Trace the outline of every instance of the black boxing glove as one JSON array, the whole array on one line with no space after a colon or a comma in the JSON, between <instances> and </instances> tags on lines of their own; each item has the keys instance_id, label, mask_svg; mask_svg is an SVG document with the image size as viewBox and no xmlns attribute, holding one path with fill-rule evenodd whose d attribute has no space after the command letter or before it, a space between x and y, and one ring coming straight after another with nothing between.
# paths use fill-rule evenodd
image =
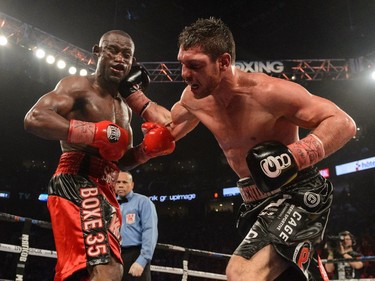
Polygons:
<instances>
[{"instance_id":1,"label":"black boxing glove","mask_svg":"<svg viewBox=\"0 0 375 281\"><path fill-rule=\"evenodd\" d=\"M268 141L254 146L248 153L246 159L252 178L259 189L263 192L269 192L285 185L294 179L298 173L298 167L290 150L284 144L274 141Z\"/></svg>"},{"instance_id":2,"label":"black boxing glove","mask_svg":"<svg viewBox=\"0 0 375 281\"><path fill-rule=\"evenodd\" d=\"M131 109L141 116L149 104L150 104L151 100L145 96L143 92L148 88L150 82L150 78L148 73L146 69L142 65L138 64L133 64L129 73L124 79L120 82L118 90L120 94L124 99Z\"/></svg>"},{"instance_id":3,"label":"black boxing glove","mask_svg":"<svg viewBox=\"0 0 375 281\"><path fill-rule=\"evenodd\" d=\"M284 186L292 181L297 176L298 171L308 167L320 161L325 156L324 147L320 139L315 134L309 134L307 137L287 146L277 141L270 141L259 144L250 149L247 155L246 159L252 178L259 189L263 192L268 192Z\"/></svg>"},{"instance_id":4,"label":"black boxing glove","mask_svg":"<svg viewBox=\"0 0 375 281\"><path fill-rule=\"evenodd\" d=\"M140 90L144 91L148 88L150 81L150 77L148 72L142 65L138 64L133 64L128 75L120 82L119 89L118 89L122 97L127 98L132 94Z\"/></svg>"}]
</instances>

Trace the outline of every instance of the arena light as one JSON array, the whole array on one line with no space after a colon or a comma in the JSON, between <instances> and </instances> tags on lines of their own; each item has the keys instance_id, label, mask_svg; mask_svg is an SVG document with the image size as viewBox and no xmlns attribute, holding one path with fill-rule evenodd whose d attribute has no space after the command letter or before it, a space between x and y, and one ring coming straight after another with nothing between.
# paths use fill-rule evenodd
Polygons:
<instances>
[{"instance_id":1,"label":"arena light","mask_svg":"<svg viewBox=\"0 0 375 281\"><path fill-rule=\"evenodd\" d=\"M46 53L44 50L44 49L39 48L37 49L36 49L34 53L37 58L41 59L45 57Z\"/></svg>"},{"instance_id":2,"label":"arena light","mask_svg":"<svg viewBox=\"0 0 375 281\"><path fill-rule=\"evenodd\" d=\"M1 35L0 38L0 45L3 46L7 45L8 41L7 37L3 35Z\"/></svg>"},{"instance_id":3,"label":"arena light","mask_svg":"<svg viewBox=\"0 0 375 281\"><path fill-rule=\"evenodd\" d=\"M46 58L46 62L49 64L53 64L55 61L55 57L52 55L48 55Z\"/></svg>"},{"instance_id":4,"label":"arena light","mask_svg":"<svg viewBox=\"0 0 375 281\"><path fill-rule=\"evenodd\" d=\"M375 71L373 71L370 76L371 76L372 79L375 80Z\"/></svg>"},{"instance_id":5,"label":"arena light","mask_svg":"<svg viewBox=\"0 0 375 281\"><path fill-rule=\"evenodd\" d=\"M63 60L61 59L57 61L57 64L56 64L59 69L64 69L66 66L66 62Z\"/></svg>"},{"instance_id":6,"label":"arena light","mask_svg":"<svg viewBox=\"0 0 375 281\"><path fill-rule=\"evenodd\" d=\"M69 74L73 75L77 73L77 68L73 66L71 66L68 70Z\"/></svg>"},{"instance_id":7,"label":"arena light","mask_svg":"<svg viewBox=\"0 0 375 281\"><path fill-rule=\"evenodd\" d=\"M87 76L88 74L87 70L85 69L81 69L79 73L80 76Z\"/></svg>"}]
</instances>

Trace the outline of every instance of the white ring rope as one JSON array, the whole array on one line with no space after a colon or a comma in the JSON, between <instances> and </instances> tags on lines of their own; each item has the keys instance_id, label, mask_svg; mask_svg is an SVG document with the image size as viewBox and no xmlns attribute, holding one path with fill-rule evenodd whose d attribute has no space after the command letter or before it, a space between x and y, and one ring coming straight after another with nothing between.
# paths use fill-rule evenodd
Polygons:
<instances>
[{"instance_id":1,"label":"white ring rope","mask_svg":"<svg viewBox=\"0 0 375 281\"><path fill-rule=\"evenodd\" d=\"M163 250L186 252L182 262L183 268L168 267L168 266L151 265L151 270L157 272L165 273L182 275L182 281L186 281L189 276L220 280L227 280L226 276L221 274L215 273L192 270L188 269L188 258L189 254L193 254L207 257L227 259L232 255L195 249L194 249L168 244L158 243L156 248ZM19 254L23 254L42 257L53 258L57 258L56 251L28 247L23 247L4 243L0 243L0 251L9 252ZM40 226L44 228L51 228L51 223L39 220L36 220L4 213L0 213L0 220L11 222L22 222L31 221L32 224Z\"/></svg>"},{"instance_id":2,"label":"white ring rope","mask_svg":"<svg viewBox=\"0 0 375 281\"><path fill-rule=\"evenodd\" d=\"M188 258L189 254L193 254L208 257L229 259L232 255L202 250L187 248L169 244L157 243L157 248L163 250L185 252L185 254L182 262L183 268L168 267L168 266L151 265L151 270L157 272L173 274L182 275L182 281L186 281L189 276L220 280L227 280L226 276L221 274L199 271L188 269ZM0 251L15 253L21 253L27 251L28 255L51 258L57 258L56 251L27 247L23 247L4 243L0 243ZM39 220L35 220L27 218L4 213L0 213L0 220L11 222L26 222L28 219L33 224L46 228L51 228L51 223ZM322 259L322 263L358 261L366 262L367 261L375 261L375 256L364 256L362 257L347 259L336 259L330 260ZM374 281L375 279L369 278L371 279L349 279L353 281L357 280L364 281Z\"/></svg>"},{"instance_id":3,"label":"white ring rope","mask_svg":"<svg viewBox=\"0 0 375 281\"><path fill-rule=\"evenodd\" d=\"M57 256L56 251L48 250L33 248L28 248L28 254L34 256L44 257L53 258L57 258ZM0 251L15 253L21 253L22 251L22 247L20 246L2 243L0 243Z\"/></svg>"},{"instance_id":4,"label":"white ring rope","mask_svg":"<svg viewBox=\"0 0 375 281\"><path fill-rule=\"evenodd\" d=\"M187 269L187 262L185 259L184 262L185 264L184 269L180 268L169 267L165 266L151 265L151 270L157 272L174 274L183 275L183 278L188 276L192 276L205 278L223 280L227 280L225 275L218 274L214 273L205 272L192 270ZM53 258L57 258L56 251L42 249L32 248L28 248L28 254L34 256ZM21 253L23 249L21 246L13 245L4 243L0 243L0 251L15 253ZM173 245L167 245L172 247L176 247ZM190 250L192 249L183 248L186 250ZM168 244L163 244L166 245Z\"/></svg>"}]
</instances>

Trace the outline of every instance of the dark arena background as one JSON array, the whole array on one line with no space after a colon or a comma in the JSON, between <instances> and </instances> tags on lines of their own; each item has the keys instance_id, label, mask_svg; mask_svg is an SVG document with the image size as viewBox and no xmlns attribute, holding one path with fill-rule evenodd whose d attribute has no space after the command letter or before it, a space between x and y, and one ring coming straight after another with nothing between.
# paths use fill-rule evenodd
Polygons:
<instances>
[{"instance_id":1,"label":"dark arena background","mask_svg":"<svg viewBox=\"0 0 375 281\"><path fill-rule=\"evenodd\" d=\"M375 281L375 239L375 74L375 1L369 0L296 1L256 0L209 1L123 0L90 1L50 0L0 0L0 67L0 280L53 280L55 259L53 255L54 245L45 201L41 200L60 155L59 143L38 138L23 131L23 118L32 105L45 93L51 90L62 77L68 75L67 69L58 69L55 64L49 64L35 57L35 47L44 46L46 51L78 68L84 68L90 73L96 66L90 50L104 32L113 29L123 29L131 35L135 43L137 60L149 70L152 82L146 93L152 100L169 108L178 100L185 85L180 76L177 58L177 37L182 28L200 17L219 16L231 29L235 37L237 52L237 66L246 71L258 71L302 84L312 93L331 100L353 117L358 127L357 135L341 150L319 163L318 167L334 184L334 201L325 237L348 229L357 239L357 251L367 257L361 278ZM237 211L242 199L235 191L237 178L228 165L215 139L201 124L196 129L178 142L174 154L153 159L132 171L135 182L135 191L147 195L155 203L159 218L159 243L153 259L153 280L181 280L183 261L190 273L187 280L222 280L229 257L241 240L235 226ZM141 118L134 116L132 122L135 145L142 141ZM317 248L324 258L326 237ZM217 275L200 275L196 272L210 272ZM166 267L170 267L170 273L163 272ZM5 36L8 44L2 43Z\"/></svg>"}]
</instances>

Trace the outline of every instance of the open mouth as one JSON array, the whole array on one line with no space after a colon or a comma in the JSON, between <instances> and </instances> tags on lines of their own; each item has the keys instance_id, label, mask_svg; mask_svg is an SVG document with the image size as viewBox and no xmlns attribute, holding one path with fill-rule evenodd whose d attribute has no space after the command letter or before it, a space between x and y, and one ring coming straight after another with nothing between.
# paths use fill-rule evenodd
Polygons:
<instances>
[{"instance_id":1,"label":"open mouth","mask_svg":"<svg viewBox=\"0 0 375 281\"><path fill-rule=\"evenodd\" d=\"M196 90L200 87L199 86L198 84L192 84L190 85L191 89L192 90Z\"/></svg>"},{"instance_id":2,"label":"open mouth","mask_svg":"<svg viewBox=\"0 0 375 281\"><path fill-rule=\"evenodd\" d=\"M125 66L122 64L113 64L115 65L111 65L111 69L115 70L117 72L123 72L125 70Z\"/></svg>"}]
</instances>

